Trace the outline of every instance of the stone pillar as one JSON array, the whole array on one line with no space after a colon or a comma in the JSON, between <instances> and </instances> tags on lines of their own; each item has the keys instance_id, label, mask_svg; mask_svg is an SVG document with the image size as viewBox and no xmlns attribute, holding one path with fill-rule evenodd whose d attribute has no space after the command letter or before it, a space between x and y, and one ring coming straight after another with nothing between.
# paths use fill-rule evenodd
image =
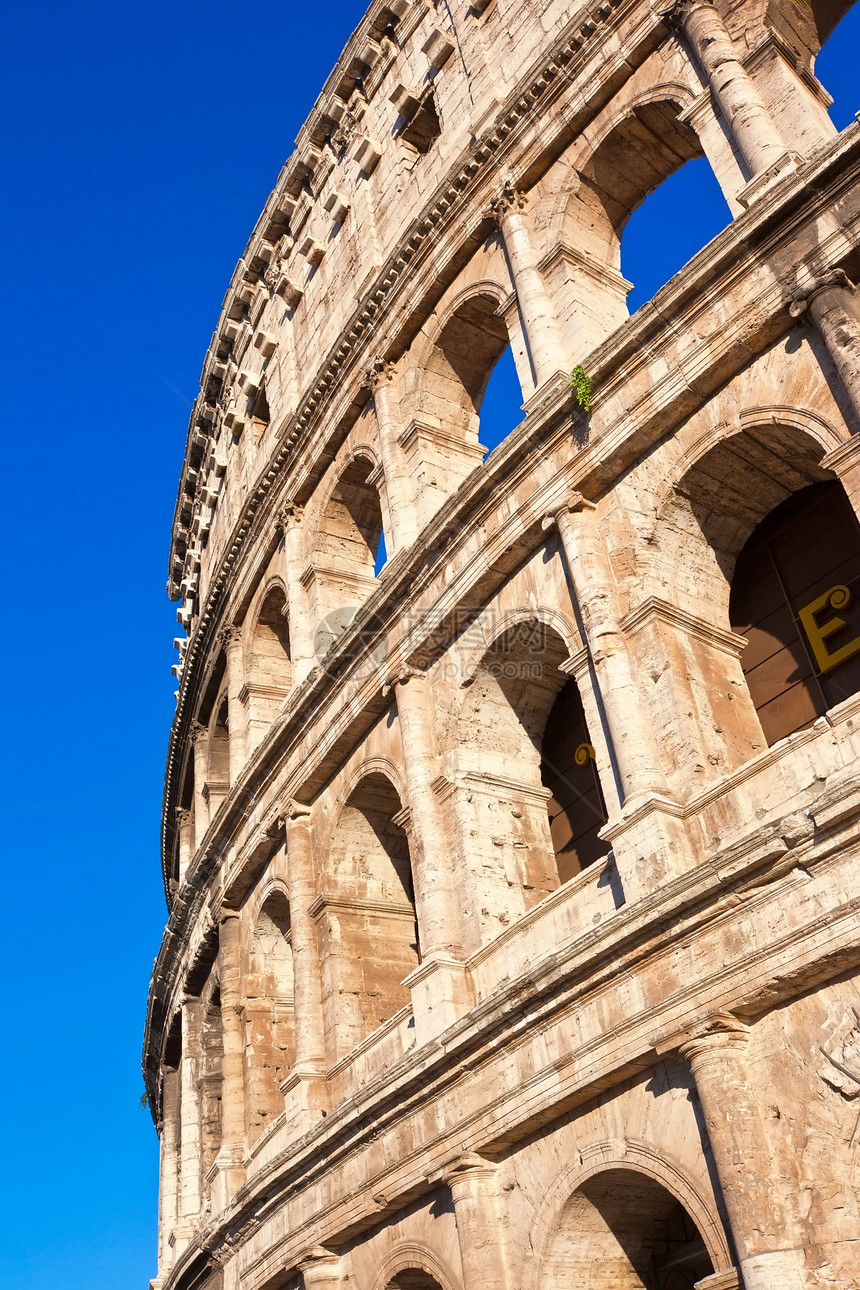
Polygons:
<instances>
[{"instance_id":1,"label":"stone pillar","mask_svg":"<svg viewBox=\"0 0 860 1290\"><path fill-rule=\"evenodd\" d=\"M561 540L561 552L582 637L589 650L591 678L604 729L619 798L623 804L642 796L664 790L665 786L659 767L656 745L644 710L624 637L615 615L613 578L604 544L597 531L593 505L577 493L569 503L544 520L544 528L557 527Z\"/></svg>"},{"instance_id":2,"label":"stone pillar","mask_svg":"<svg viewBox=\"0 0 860 1290\"><path fill-rule=\"evenodd\" d=\"M180 1089L180 1145L178 1214L180 1226L190 1229L199 1217L201 1205L201 1129L199 1080L201 1072L201 1002L199 997L186 995L182 998Z\"/></svg>"},{"instance_id":3,"label":"stone pillar","mask_svg":"<svg viewBox=\"0 0 860 1290\"><path fill-rule=\"evenodd\" d=\"M394 377L394 365L378 360L368 371L367 380L372 394L378 429L380 450L385 480L392 542L392 549L387 552L389 558L399 550L413 544L419 529L414 484L399 437L400 429L392 409L390 387Z\"/></svg>"},{"instance_id":4,"label":"stone pillar","mask_svg":"<svg viewBox=\"0 0 860 1290\"><path fill-rule=\"evenodd\" d=\"M221 912L219 931L219 956L222 1035L221 1097L221 1143L215 1162L218 1168L218 1179L212 1198L223 1210L238 1186L244 1182L245 1126L246 1122L242 975L240 957L240 918L237 911L225 909Z\"/></svg>"},{"instance_id":5,"label":"stone pillar","mask_svg":"<svg viewBox=\"0 0 860 1290\"><path fill-rule=\"evenodd\" d=\"M681 0L674 12L678 23L695 54L708 82L712 96L736 142L750 175L754 176L778 164L790 164L791 157L754 83L743 66L721 16L710 0Z\"/></svg>"},{"instance_id":6,"label":"stone pillar","mask_svg":"<svg viewBox=\"0 0 860 1290\"><path fill-rule=\"evenodd\" d=\"M804 1290L805 1280L791 1235L782 1190L756 1097L747 1084L744 1056L750 1029L728 1013L711 1018L701 1032L677 1045L680 1055L689 1065L694 1077L746 1290Z\"/></svg>"},{"instance_id":7,"label":"stone pillar","mask_svg":"<svg viewBox=\"0 0 860 1290\"><path fill-rule=\"evenodd\" d=\"M190 810L186 808L177 808L176 817L177 877L180 888L184 882L193 854L192 819Z\"/></svg>"},{"instance_id":8,"label":"stone pillar","mask_svg":"<svg viewBox=\"0 0 860 1290\"><path fill-rule=\"evenodd\" d=\"M229 778L231 787L236 783L246 763L246 713L240 697L244 682L243 667L242 634L240 627L230 625L221 632L220 641L225 654L229 743Z\"/></svg>"},{"instance_id":9,"label":"stone pillar","mask_svg":"<svg viewBox=\"0 0 860 1290\"><path fill-rule=\"evenodd\" d=\"M510 1282L508 1275L497 1181L497 1167L478 1155L466 1154L444 1173L444 1181L449 1185L455 1210L455 1217L462 1264L463 1290L509 1290Z\"/></svg>"},{"instance_id":10,"label":"stone pillar","mask_svg":"<svg viewBox=\"0 0 860 1290\"><path fill-rule=\"evenodd\" d=\"M301 1117L316 1120L325 1106L326 1058L321 967L315 923L311 911L317 895L310 807L295 801L286 803L285 820L290 916L290 933L292 954L295 1028L295 1066L286 1083L285 1094L288 1098L293 1089Z\"/></svg>"},{"instance_id":11,"label":"stone pillar","mask_svg":"<svg viewBox=\"0 0 860 1290\"><path fill-rule=\"evenodd\" d=\"M207 798L203 791L208 777L208 729L200 723L195 722L192 727L191 737L193 750L194 772L194 851L198 851L209 824L209 806Z\"/></svg>"},{"instance_id":12,"label":"stone pillar","mask_svg":"<svg viewBox=\"0 0 860 1290\"><path fill-rule=\"evenodd\" d=\"M435 790L440 776L436 758L435 715L426 675L407 668L384 688L394 692L402 744L410 817L411 854L422 963L404 982L411 988L418 1043L431 1039L458 1018L468 1005L466 982L451 841L440 798Z\"/></svg>"},{"instance_id":13,"label":"stone pillar","mask_svg":"<svg viewBox=\"0 0 860 1290\"><path fill-rule=\"evenodd\" d=\"M303 507L288 502L282 509L276 523L283 536L285 573L287 587L292 687L299 686L316 664L313 646L313 629L308 610L307 594L300 579L304 571L304 552Z\"/></svg>"},{"instance_id":14,"label":"stone pillar","mask_svg":"<svg viewBox=\"0 0 860 1290\"><path fill-rule=\"evenodd\" d=\"M539 388L559 373L566 373L571 365L565 356L554 309L541 273L524 213L525 197L508 181L500 194L491 204L491 214L500 231L517 299L530 357L535 386Z\"/></svg>"},{"instance_id":15,"label":"stone pillar","mask_svg":"<svg viewBox=\"0 0 860 1290\"><path fill-rule=\"evenodd\" d=\"M298 1268L302 1275L305 1290L339 1290L344 1283L340 1258L323 1247L315 1246L299 1261Z\"/></svg>"},{"instance_id":16,"label":"stone pillar","mask_svg":"<svg viewBox=\"0 0 860 1290\"><path fill-rule=\"evenodd\" d=\"M796 296L789 307L792 317L798 317L807 311L824 344L837 371L856 417L860 422L860 307L856 288L843 271L837 270L820 281L809 292Z\"/></svg>"},{"instance_id":17,"label":"stone pillar","mask_svg":"<svg viewBox=\"0 0 860 1290\"><path fill-rule=\"evenodd\" d=\"M160 1138L160 1176L159 1199L159 1248L158 1265L160 1277L164 1277L172 1262L173 1250L169 1243L169 1237L178 1224L180 1145L180 1077L178 1069L164 1068L162 1090L162 1116L159 1128Z\"/></svg>"}]
</instances>

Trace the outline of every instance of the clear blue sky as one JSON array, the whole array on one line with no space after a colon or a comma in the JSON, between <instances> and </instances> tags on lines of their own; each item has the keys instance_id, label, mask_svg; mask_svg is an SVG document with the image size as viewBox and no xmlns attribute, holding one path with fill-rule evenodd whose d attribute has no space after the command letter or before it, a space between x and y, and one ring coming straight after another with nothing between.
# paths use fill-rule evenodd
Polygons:
<instances>
[{"instance_id":1,"label":"clear blue sky","mask_svg":"<svg viewBox=\"0 0 860 1290\"><path fill-rule=\"evenodd\" d=\"M142 1088L139 1060L147 984L165 916L157 852L164 752L173 708L174 610L164 596L169 528L191 400L229 276L302 121L362 9L360 4L230 6L187 2L125 8L96 0L87 6L47 5L9 10L5 25L3 210L5 399L7 624L2 639L7 687L3 782L7 790L0 977L5 1036L0 1082L6 1164L2 1171L0 1285L10 1290L143 1290L154 1271L157 1140L148 1115L136 1107ZM694 176L661 206L658 193L631 228L624 268L644 299L722 224L699 222L703 191ZM842 126L860 105L850 51L860 49L860 24L852 14L848 31L822 55L821 76L838 98L836 118ZM671 234L674 264L657 255L671 217L687 209L693 241ZM494 397L510 400L500 374Z\"/></svg>"}]
</instances>

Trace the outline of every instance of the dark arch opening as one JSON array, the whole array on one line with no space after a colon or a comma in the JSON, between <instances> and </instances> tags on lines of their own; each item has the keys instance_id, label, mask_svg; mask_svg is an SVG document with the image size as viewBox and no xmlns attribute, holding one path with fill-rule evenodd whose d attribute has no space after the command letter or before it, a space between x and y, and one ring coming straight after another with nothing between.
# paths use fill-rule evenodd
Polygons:
<instances>
[{"instance_id":1,"label":"dark arch opening","mask_svg":"<svg viewBox=\"0 0 860 1290\"><path fill-rule=\"evenodd\" d=\"M689 1212L670 1192L650 1177L629 1169L609 1169L586 1181L572 1196L565 1207L550 1246L541 1282L549 1290L644 1290L694 1290L695 1284L715 1271L703 1239Z\"/></svg>"},{"instance_id":2,"label":"dark arch opening","mask_svg":"<svg viewBox=\"0 0 860 1290\"><path fill-rule=\"evenodd\" d=\"M541 780L551 794L548 806L550 831L558 869L559 882L563 883L608 853L609 846L597 835L607 818L593 747L589 740L584 710L577 683L571 677L560 691L548 716L541 744Z\"/></svg>"},{"instance_id":3,"label":"dark arch opening","mask_svg":"<svg viewBox=\"0 0 860 1290\"><path fill-rule=\"evenodd\" d=\"M739 555L732 581L730 616L732 628L749 641L740 660L754 705L769 744L805 727L830 708L860 690L860 527L841 485L834 481L807 486L781 503L758 525Z\"/></svg>"}]
</instances>

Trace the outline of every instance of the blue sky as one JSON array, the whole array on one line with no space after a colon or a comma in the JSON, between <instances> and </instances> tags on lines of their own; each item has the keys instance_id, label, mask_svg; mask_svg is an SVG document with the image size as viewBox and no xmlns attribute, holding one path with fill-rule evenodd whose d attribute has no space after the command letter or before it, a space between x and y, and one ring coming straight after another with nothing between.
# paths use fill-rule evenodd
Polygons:
<instances>
[{"instance_id":1,"label":"blue sky","mask_svg":"<svg viewBox=\"0 0 860 1290\"><path fill-rule=\"evenodd\" d=\"M7 620L2 642L7 689L3 779L7 789L0 977L6 1048L0 1071L7 1163L2 1172L0 1283L7 1290L141 1290L155 1271L156 1135L137 1105L142 1088L139 1060L147 983L165 917L157 852L164 752L172 713L175 610L164 596L169 528L191 400L229 276L302 121L362 8L335 0L326 7L258 4L250 11L217 2L121 7L97 1L81 8L49 4L7 13L3 97L6 197L1 214L6 290L2 322L5 381ZM650 200L626 237L624 269L644 299L723 223L703 224L707 176L694 172ZM860 105L849 52L860 47L860 10L822 56L819 74L838 99L834 118L844 126ZM502 369L488 398L487 431L513 399ZM665 229L680 218L693 243ZM669 240L675 262L654 250Z\"/></svg>"}]
</instances>

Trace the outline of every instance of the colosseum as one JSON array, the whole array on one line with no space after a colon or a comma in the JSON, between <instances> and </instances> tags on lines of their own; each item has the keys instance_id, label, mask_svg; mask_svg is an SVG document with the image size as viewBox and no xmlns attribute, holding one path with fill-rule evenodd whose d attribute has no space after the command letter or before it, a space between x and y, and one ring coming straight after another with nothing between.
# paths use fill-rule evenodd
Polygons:
<instances>
[{"instance_id":1,"label":"colosseum","mask_svg":"<svg viewBox=\"0 0 860 1290\"><path fill-rule=\"evenodd\" d=\"M373 0L320 93L229 284L193 408L172 533L169 585L183 629L163 808L163 874L170 915L150 988L143 1068L161 1143L158 1290L849 1290L860 1285L860 778L860 123L837 132L813 64L848 4L838 0L473 0ZM632 316L619 251L627 218L668 176L697 157L709 165L730 208L730 222ZM491 372L510 346L522 394L511 431L489 454L480 442L480 408Z\"/></svg>"}]
</instances>

